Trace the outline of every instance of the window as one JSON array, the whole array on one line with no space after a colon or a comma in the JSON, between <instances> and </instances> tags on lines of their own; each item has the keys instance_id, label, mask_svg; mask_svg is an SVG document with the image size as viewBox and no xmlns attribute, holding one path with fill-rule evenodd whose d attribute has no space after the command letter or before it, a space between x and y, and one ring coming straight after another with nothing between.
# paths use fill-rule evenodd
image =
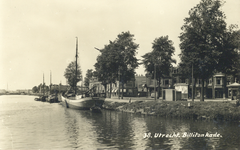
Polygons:
<instances>
[{"instance_id":1,"label":"window","mask_svg":"<svg viewBox=\"0 0 240 150\"><path fill-rule=\"evenodd\" d=\"M209 79L209 84L212 84L212 79Z\"/></svg>"},{"instance_id":2,"label":"window","mask_svg":"<svg viewBox=\"0 0 240 150\"><path fill-rule=\"evenodd\" d=\"M219 85L221 84L221 79L222 78L218 77L216 79L216 84Z\"/></svg>"},{"instance_id":3,"label":"window","mask_svg":"<svg viewBox=\"0 0 240 150\"><path fill-rule=\"evenodd\" d=\"M138 87L140 90L142 88L142 84L139 84Z\"/></svg>"},{"instance_id":4,"label":"window","mask_svg":"<svg viewBox=\"0 0 240 150\"><path fill-rule=\"evenodd\" d=\"M165 80L165 81L164 85L168 85L169 84L169 80Z\"/></svg>"},{"instance_id":5,"label":"window","mask_svg":"<svg viewBox=\"0 0 240 150\"><path fill-rule=\"evenodd\" d=\"M180 83L186 83L186 82L185 78L180 78Z\"/></svg>"},{"instance_id":6,"label":"window","mask_svg":"<svg viewBox=\"0 0 240 150\"><path fill-rule=\"evenodd\" d=\"M151 80L151 84L149 85L154 85L154 80Z\"/></svg>"},{"instance_id":7,"label":"window","mask_svg":"<svg viewBox=\"0 0 240 150\"><path fill-rule=\"evenodd\" d=\"M233 92L229 91L229 96L233 96L230 94Z\"/></svg>"},{"instance_id":8,"label":"window","mask_svg":"<svg viewBox=\"0 0 240 150\"><path fill-rule=\"evenodd\" d=\"M175 84L177 80L176 78L173 78L173 84Z\"/></svg>"},{"instance_id":9,"label":"window","mask_svg":"<svg viewBox=\"0 0 240 150\"><path fill-rule=\"evenodd\" d=\"M231 77L227 77L227 85L231 84Z\"/></svg>"},{"instance_id":10,"label":"window","mask_svg":"<svg viewBox=\"0 0 240 150\"><path fill-rule=\"evenodd\" d=\"M198 79L198 84L201 84L201 79Z\"/></svg>"}]
</instances>

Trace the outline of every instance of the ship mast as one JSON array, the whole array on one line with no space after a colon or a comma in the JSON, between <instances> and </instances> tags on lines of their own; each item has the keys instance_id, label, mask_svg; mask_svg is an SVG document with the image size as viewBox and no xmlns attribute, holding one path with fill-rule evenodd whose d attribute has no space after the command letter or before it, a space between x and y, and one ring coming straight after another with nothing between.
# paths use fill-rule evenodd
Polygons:
<instances>
[{"instance_id":1,"label":"ship mast","mask_svg":"<svg viewBox=\"0 0 240 150\"><path fill-rule=\"evenodd\" d=\"M45 91L44 78L44 72L43 74L43 95L45 95Z\"/></svg>"},{"instance_id":2,"label":"ship mast","mask_svg":"<svg viewBox=\"0 0 240 150\"><path fill-rule=\"evenodd\" d=\"M52 73L50 69L50 86L52 83Z\"/></svg>"},{"instance_id":3,"label":"ship mast","mask_svg":"<svg viewBox=\"0 0 240 150\"><path fill-rule=\"evenodd\" d=\"M52 74L50 69L50 83L49 88L50 86L50 90L49 94L51 94L51 90L52 82Z\"/></svg>"},{"instance_id":4,"label":"ship mast","mask_svg":"<svg viewBox=\"0 0 240 150\"><path fill-rule=\"evenodd\" d=\"M43 85L44 83L44 72L43 74Z\"/></svg>"},{"instance_id":5,"label":"ship mast","mask_svg":"<svg viewBox=\"0 0 240 150\"><path fill-rule=\"evenodd\" d=\"M75 96L77 93L77 65L78 51L78 39L76 36L76 57L75 55L76 59L76 68L75 81Z\"/></svg>"}]
</instances>

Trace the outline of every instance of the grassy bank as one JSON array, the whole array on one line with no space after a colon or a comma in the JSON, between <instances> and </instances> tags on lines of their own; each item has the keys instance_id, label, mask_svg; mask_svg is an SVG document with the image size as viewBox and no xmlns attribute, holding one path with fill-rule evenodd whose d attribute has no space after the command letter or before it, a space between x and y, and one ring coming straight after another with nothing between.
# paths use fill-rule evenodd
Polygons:
<instances>
[{"instance_id":1,"label":"grassy bank","mask_svg":"<svg viewBox=\"0 0 240 150\"><path fill-rule=\"evenodd\" d=\"M105 102L103 106L103 109L107 109L120 111L133 113L137 114L148 115L155 115L165 117L178 118L193 119L212 120L212 119L216 120L239 121L240 121L240 106L236 105L236 101L216 102L198 102L176 101L163 101L159 102L155 101L146 101L148 102L140 101L135 101L137 102L129 103L106 102Z\"/></svg>"}]
</instances>

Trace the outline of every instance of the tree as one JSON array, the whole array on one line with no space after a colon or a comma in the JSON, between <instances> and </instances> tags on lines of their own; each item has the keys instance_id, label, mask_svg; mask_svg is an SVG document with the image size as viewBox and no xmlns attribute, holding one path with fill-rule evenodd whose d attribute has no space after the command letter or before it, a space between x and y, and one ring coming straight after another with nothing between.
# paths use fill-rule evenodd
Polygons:
<instances>
[{"instance_id":1,"label":"tree","mask_svg":"<svg viewBox=\"0 0 240 150\"><path fill-rule=\"evenodd\" d=\"M133 37L135 36L129 33L131 32L122 32L122 33L118 35L116 39L112 42L111 40L107 46L106 44L102 50L100 50L101 54L102 55L99 55L97 59L97 63L95 65L95 69L98 75L98 80L102 82L106 90L106 86L108 83L112 83L116 82L116 80L120 79L123 89L123 84L129 80L134 77L135 71L135 70L138 66L138 61L136 57L136 50L138 49L139 45L135 43Z\"/></svg>"},{"instance_id":2,"label":"tree","mask_svg":"<svg viewBox=\"0 0 240 150\"><path fill-rule=\"evenodd\" d=\"M232 34L232 41L231 41L234 46L238 49L240 49L240 30L236 30L238 31L233 31ZM234 28L234 27L233 26L233 28ZM235 26L235 28L236 28L236 27Z\"/></svg>"},{"instance_id":3,"label":"tree","mask_svg":"<svg viewBox=\"0 0 240 150\"><path fill-rule=\"evenodd\" d=\"M196 7L192 8L189 12L189 17L184 19L184 24L181 28L182 32L179 37L181 42L180 45L181 53L180 55L182 66L185 66L187 68L191 68L191 65L193 65L194 71L194 77L201 79L201 101L204 101L204 82L211 77L212 77L215 72L221 70L226 67L226 63L223 63L223 61L227 61L228 66L232 64L232 61L227 59L231 58L233 49L229 48L227 49L225 48L230 46L227 43L226 37L228 33L226 28L225 15L219 8L224 4L219 0L202 0ZM225 57L227 53L229 57Z\"/></svg>"},{"instance_id":4,"label":"tree","mask_svg":"<svg viewBox=\"0 0 240 150\"><path fill-rule=\"evenodd\" d=\"M76 87L78 82L81 81L82 81L82 73L79 65L77 63L77 73L76 72L76 62L74 61L70 63L65 70L64 75L67 80L67 82L71 87L72 88ZM77 75L76 77L76 73Z\"/></svg>"},{"instance_id":5,"label":"tree","mask_svg":"<svg viewBox=\"0 0 240 150\"><path fill-rule=\"evenodd\" d=\"M49 87L44 83L42 83L44 84L40 83L37 88L37 92L44 94L45 94L49 91Z\"/></svg>"},{"instance_id":6,"label":"tree","mask_svg":"<svg viewBox=\"0 0 240 150\"><path fill-rule=\"evenodd\" d=\"M33 94L34 93L38 93L38 87L36 86L35 85L32 89Z\"/></svg>"},{"instance_id":7,"label":"tree","mask_svg":"<svg viewBox=\"0 0 240 150\"><path fill-rule=\"evenodd\" d=\"M88 69L86 75L86 77L84 79L84 86L89 87L89 83L90 81L94 76L94 71L92 69Z\"/></svg>"},{"instance_id":8,"label":"tree","mask_svg":"<svg viewBox=\"0 0 240 150\"><path fill-rule=\"evenodd\" d=\"M114 46L113 42L108 43L110 44L104 46L104 48L100 51L101 53L102 54L97 57L97 63L94 64L98 80L101 81L103 86L104 86L106 92L106 90L107 84L112 83L114 83L117 77L117 66L116 68L118 61L118 55L116 55L116 50L114 47ZM107 93L106 94L107 96Z\"/></svg>"},{"instance_id":9,"label":"tree","mask_svg":"<svg viewBox=\"0 0 240 150\"><path fill-rule=\"evenodd\" d=\"M134 42L134 35L130 34L130 32L121 32L123 33L119 34L116 40L116 47L118 50L119 60L118 67L120 76L120 80L122 84L122 91L123 91L123 87L124 83L125 83L133 78L135 74L135 70L138 66L139 65L138 61L136 57L136 50L138 49L139 45L135 43ZM123 97L123 92L122 93L122 99Z\"/></svg>"},{"instance_id":10,"label":"tree","mask_svg":"<svg viewBox=\"0 0 240 150\"><path fill-rule=\"evenodd\" d=\"M158 91L160 88L160 84L161 78L165 76L169 76L172 63L176 63L176 60L171 57L173 56L175 49L172 41L168 39L168 36L162 36L160 37L155 39L152 44L152 51L142 56L143 58L142 62L145 68L145 71L150 73L154 73L151 75L154 76L155 69L156 69L156 79L158 83Z\"/></svg>"},{"instance_id":11,"label":"tree","mask_svg":"<svg viewBox=\"0 0 240 150\"><path fill-rule=\"evenodd\" d=\"M231 26L229 30L229 32L228 36L225 37L228 39L226 39L228 43L228 47L225 49L229 48L227 49L231 48L231 50L234 49L231 54L230 58L232 59L222 63L226 63L228 66L225 68L224 69L226 72L234 77L234 80L238 75L240 78L240 30L235 31L231 29L237 28L235 26ZM232 61L231 66L228 65L229 61ZM226 51L225 57L228 57L229 57L227 53ZM224 57L222 58L223 60L224 58Z\"/></svg>"},{"instance_id":12,"label":"tree","mask_svg":"<svg viewBox=\"0 0 240 150\"><path fill-rule=\"evenodd\" d=\"M240 84L240 30L236 31L235 31L233 35L234 35L234 39L233 42L234 40L233 44L237 47L235 50L236 54L237 52L236 58L234 62L235 62L233 69L236 70L235 73L236 74L238 74L238 81Z\"/></svg>"},{"instance_id":13,"label":"tree","mask_svg":"<svg viewBox=\"0 0 240 150\"><path fill-rule=\"evenodd\" d=\"M44 86L44 92L47 93L50 91L49 86L45 85L45 83L43 84Z\"/></svg>"},{"instance_id":14,"label":"tree","mask_svg":"<svg viewBox=\"0 0 240 150\"><path fill-rule=\"evenodd\" d=\"M41 86L42 88L42 83L40 83L37 88L38 88L38 93L42 93L42 89Z\"/></svg>"}]
</instances>

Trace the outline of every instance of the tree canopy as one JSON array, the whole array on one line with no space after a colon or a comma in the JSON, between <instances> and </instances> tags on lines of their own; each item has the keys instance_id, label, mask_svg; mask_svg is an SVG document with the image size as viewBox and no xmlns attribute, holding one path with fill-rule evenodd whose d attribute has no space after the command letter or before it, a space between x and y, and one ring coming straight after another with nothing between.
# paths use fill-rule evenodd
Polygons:
<instances>
[{"instance_id":1,"label":"tree canopy","mask_svg":"<svg viewBox=\"0 0 240 150\"><path fill-rule=\"evenodd\" d=\"M224 68L227 73L231 75L235 78L238 75L240 78L240 30L234 31L233 32L230 28L230 33L228 39L228 43L232 46L228 46L232 49L234 49L234 51L232 51L232 53L233 57L232 55L230 62L231 60L231 66L226 66L228 67ZM228 59L228 61L224 60L227 61L222 63L228 63L229 61Z\"/></svg>"},{"instance_id":2,"label":"tree canopy","mask_svg":"<svg viewBox=\"0 0 240 150\"><path fill-rule=\"evenodd\" d=\"M152 44L152 51L142 56L143 57L143 61L142 62L145 67L145 71L151 73L154 71L154 65L156 65L156 78L158 79L164 76L169 76L170 71L172 64L172 63L176 63L176 60L171 57L174 55L175 49L172 41L168 39L168 36L162 36L160 37L155 39Z\"/></svg>"},{"instance_id":3,"label":"tree canopy","mask_svg":"<svg viewBox=\"0 0 240 150\"><path fill-rule=\"evenodd\" d=\"M72 88L77 86L77 83L80 81L82 81L82 73L79 65L77 63L77 77L76 74L76 63L77 62L73 61L72 62L71 61L65 70L64 75L67 80L67 82Z\"/></svg>"},{"instance_id":4,"label":"tree canopy","mask_svg":"<svg viewBox=\"0 0 240 150\"><path fill-rule=\"evenodd\" d=\"M225 21L226 17L224 13L220 9L223 4L222 0L201 0L200 3L189 11L189 17L184 19L184 24L181 28L182 32L179 37L181 42L180 44L181 54L180 54L182 70L189 72L192 64L194 67L194 77L201 79L202 87L202 91L204 87L204 81L212 76L217 71L221 71L223 72L233 64L232 58L236 57L235 56L233 45L228 41L231 37L231 32L227 29L227 25ZM204 93L205 92L201 92L201 100L204 101Z\"/></svg>"},{"instance_id":5,"label":"tree canopy","mask_svg":"<svg viewBox=\"0 0 240 150\"><path fill-rule=\"evenodd\" d=\"M134 77L135 71L135 70L138 66L138 61L136 57L136 50L138 49L139 45L135 43L134 42L134 35L132 35L129 31L127 32L123 32L117 36L117 38L113 41L109 41L109 44L105 45L103 49L100 50L101 54L97 57L97 62L94 66L97 73L98 79L104 85L116 82L119 78L119 74L120 76L120 81L123 83L129 80Z\"/></svg>"},{"instance_id":6,"label":"tree canopy","mask_svg":"<svg viewBox=\"0 0 240 150\"><path fill-rule=\"evenodd\" d=\"M175 49L172 41L168 39L168 36L162 36L160 37L155 39L152 44L152 51L142 56L143 58L142 62L145 68L145 71L149 73L152 73L152 76L154 76L154 67L156 67L156 79L158 82L158 89L160 88L160 84L161 78L165 76L169 76L171 67L172 67L172 63L176 63L176 60L171 57L175 54L174 53Z\"/></svg>"},{"instance_id":7,"label":"tree canopy","mask_svg":"<svg viewBox=\"0 0 240 150\"><path fill-rule=\"evenodd\" d=\"M34 86L32 89L33 94L34 93L38 93L39 91L37 86Z\"/></svg>"},{"instance_id":8,"label":"tree canopy","mask_svg":"<svg viewBox=\"0 0 240 150\"><path fill-rule=\"evenodd\" d=\"M85 87L89 87L90 80L95 76L96 76L94 71L92 70L94 69L88 69L86 73L86 75L84 79L84 85Z\"/></svg>"},{"instance_id":9,"label":"tree canopy","mask_svg":"<svg viewBox=\"0 0 240 150\"><path fill-rule=\"evenodd\" d=\"M45 93L49 91L50 90L49 87L50 86L48 86L44 83L42 84L41 82L38 86L34 86L32 89L32 92L35 93Z\"/></svg>"}]
</instances>

